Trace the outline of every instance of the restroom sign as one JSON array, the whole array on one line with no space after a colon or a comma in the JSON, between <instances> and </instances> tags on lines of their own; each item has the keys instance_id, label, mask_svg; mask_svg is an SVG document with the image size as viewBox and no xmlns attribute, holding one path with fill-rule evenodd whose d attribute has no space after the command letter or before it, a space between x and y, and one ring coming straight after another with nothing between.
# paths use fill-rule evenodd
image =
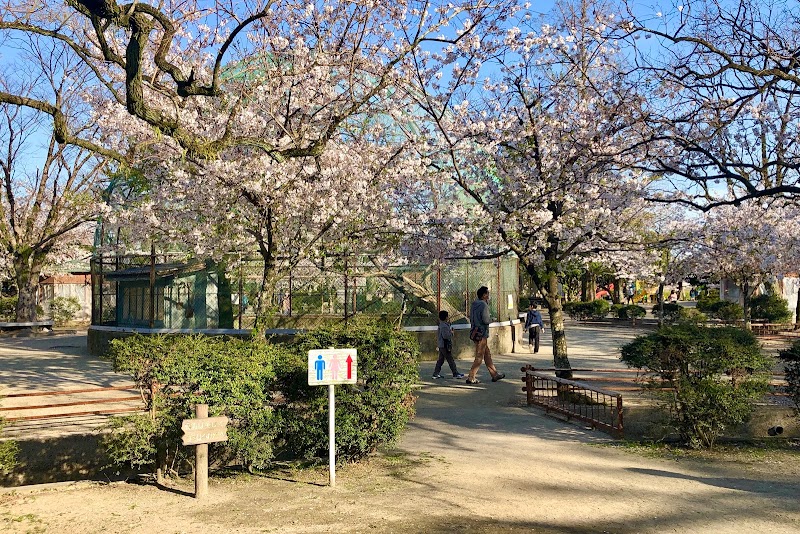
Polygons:
<instances>
[{"instance_id":1,"label":"restroom sign","mask_svg":"<svg viewBox=\"0 0 800 534\"><path fill-rule=\"evenodd\" d=\"M332 349L312 350L308 352L308 385L356 384L357 379L357 351L354 347L344 349Z\"/></svg>"}]
</instances>

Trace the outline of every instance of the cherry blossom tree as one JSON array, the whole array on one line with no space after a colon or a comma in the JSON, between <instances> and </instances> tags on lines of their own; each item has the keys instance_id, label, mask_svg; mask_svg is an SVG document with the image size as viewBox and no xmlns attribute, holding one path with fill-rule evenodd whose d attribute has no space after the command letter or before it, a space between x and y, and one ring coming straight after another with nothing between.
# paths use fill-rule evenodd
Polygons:
<instances>
[{"instance_id":1,"label":"cherry blossom tree","mask_svg":"<svg viewBox=\"0 0 800 534\"><path fill-rule=\"evenodd\" d=\"M603 37L614 18L601 6L586 1L560 4L548 23L541 24L529 13L522 12L517 24L496 37L472 40L467 48L449 50L454 67L450 82L440 80L437 72L421 61L417 79L426 96L420 103L436 130L436 146L429 147L440 159L431 158L435 167L451 178L472 206L472 230L473 253L490 255L514 252L540 291L550 314L555 366L561 376L571 376L559 284L560 271L570 260L596 261L641 245L645 185L638 174L627 170L637 154L632 149L640 138L639 125L645 102L625 80L623 58L612 41ZM481 65L494 60L497 69L480 84ZM469 88L481 87L470 95Z\"/></svg>"},{"instance_id":2,"label":"cherry blossom tree","mask_svg":"<svg viewBox=\"0 0 800 534\"><path fill-rule=\"evenodd\" d=\"M94 226L92 222L98 212L96 194L105 182L106 159L89 150L57 142L56 135L42 120L41 115L29 108L3 103L0 108L0 168L3 183L0 192L0 267L16 286L18 293L16 320L23 322L36 320L37 294L40 276L55 263L89 252ZM16 61L7 63L0 79L0 89L30 98L48 99L60 106L64 122L75 134L87 139L97 139L97 126L85 122L86 115L78 90L86 74L85 70L69 58L58 44L23 38L13 43L17 51Z\"/></svg>"},{"instance_id":3,"label":"cherry blossom tree","mask_svg":"<svg viewBox=\"0 0 800 534\"><path fill-rule=\"evenodd\" d=\"M796 23L800 10L796 3L782 0L697 0L664 5L662 11L647 11L631 2L628 14L620 23L621 30L634 48L638 72L650 85L653 107L648 119L651 129L647 141L650 154L639 163L638 168L662 178L662 189L653 198L659 201L684 204L703 210L747 200L773 196L797 199L800 192L800 175L797 170L800 159L796 140L800 131L800 109L797 98L800 81L800 32Z\"/></svg>"},{"instance_id":4,"label":"cherry blossom tree","mask_svg":"<svg viewBox=\"0 0 800 534\"><path fill-rule=\"evenodd\" d=\"M302 258L321 256L320 249L355 248L369 250L396 243L395 233L412 220L397 207L430 195L419 194L418 157L408 157L405 137L398 142L395 130L409 121L409 106L403 92L397 89L416 52L459 43L514 11L507 0L447 3L418 1L384 3L367 0L340 2L257 1L237 2L215 1L165 4L70 1L67 7L46 1L35 11L22 2L5 1L0 30L40 35L66 44L96 77L89 90L97 122L116 137L101 148L135 167L129 174L147 184L126 211L114 215L136 243L156 239L168 246L178 241L200 255L256 249L264 260L264 287ZM8 92L0 94L0 100L52 114L58 141L86 144L61 122L58 107ZM430 228L429 224L414 217L417 228Z\"/></svg>"},{"instance_id":5,"label":"cherry blossom tree","mask_svg":"<svg viewBox=\"0 0 800 534\"><path fill-rule=\"evenodd\" d=\"M740 288L746 328L750 329L750 301L755 292L768 276L783 275L795 267L800 259L800 214L795 204L778 201L767 203L751 201L741 203L737 206L729 205L720 206L707 213L697 235L699 244L696 259L706 272L716 273L731 280Z\"/></svg>"}]
</instances>

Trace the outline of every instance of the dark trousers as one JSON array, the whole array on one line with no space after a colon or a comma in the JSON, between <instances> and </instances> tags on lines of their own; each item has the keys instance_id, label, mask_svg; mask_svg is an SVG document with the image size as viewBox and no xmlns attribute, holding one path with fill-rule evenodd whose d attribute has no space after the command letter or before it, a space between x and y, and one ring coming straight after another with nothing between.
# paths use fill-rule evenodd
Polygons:
<instances>
[{"instance_id":1,"label":"dark trousers","mask_svg":"<svg viewBox=\"0 0 800 534\"><path fill-rule=\"evenodd\" d=\"M534 353L538 352L540 347L540 331L541 329L537 326L533 326L529 328L529 346L534 344Z\"/></svg>"},{"instance_id":2,"label":"dark trousers","mask_svg":"<svg viewBox=\"0 0 800 534\"><path fill-rule=\"evenodd\" d=\"M454 377L459 374L454 360L451 352L445 348L438 348L439 357L438 357L433 374L436 375L440 374L444 361L446 360Z\"/></svg>"}]
</instances>

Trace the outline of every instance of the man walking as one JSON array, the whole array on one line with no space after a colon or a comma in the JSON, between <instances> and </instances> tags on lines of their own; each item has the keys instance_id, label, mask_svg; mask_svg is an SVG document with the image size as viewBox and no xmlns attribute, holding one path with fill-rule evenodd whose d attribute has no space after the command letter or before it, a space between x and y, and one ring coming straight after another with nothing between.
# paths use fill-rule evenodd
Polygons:
<instances>
[{"instance_id":1,"label":"man walking","mask_svg":"<svg viewBox=\"0 0 800 534\"><path fill-rule=\"evenodd\" d=\"M493 363L491 355L488 347L489 324L491 320L490 316L488 303L489 297L489 291L486 286L482 286L477 291L477 299L472 303L470 311L470 321L472 329L478 331L477 340L473 340L476 345L476 353L475 358L466 381L467 384L475 384L479 383L476 374L482 362L484 362L492 378L492 383L505 378L505 374L498 372Z\"/></svg>"}]
</instances>

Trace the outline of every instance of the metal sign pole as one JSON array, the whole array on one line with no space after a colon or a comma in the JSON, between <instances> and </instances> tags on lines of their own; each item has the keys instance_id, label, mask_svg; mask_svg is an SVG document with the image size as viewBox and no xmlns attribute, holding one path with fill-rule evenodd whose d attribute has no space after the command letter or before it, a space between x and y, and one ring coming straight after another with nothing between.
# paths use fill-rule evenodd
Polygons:
<instances>
[{"instance_id":1,"label":"metal sign pole","mask_svg":"<svg viewBox=\"0 0 800 534\"><path fill-rule=\"evenodd\" d=\"M329 471L330 487L335 487L336 483L335 478L335 463L336 459L335 442L335 402L334 385L332 384L328 385L329 400Z\"/></svg>"}]
</instances>

